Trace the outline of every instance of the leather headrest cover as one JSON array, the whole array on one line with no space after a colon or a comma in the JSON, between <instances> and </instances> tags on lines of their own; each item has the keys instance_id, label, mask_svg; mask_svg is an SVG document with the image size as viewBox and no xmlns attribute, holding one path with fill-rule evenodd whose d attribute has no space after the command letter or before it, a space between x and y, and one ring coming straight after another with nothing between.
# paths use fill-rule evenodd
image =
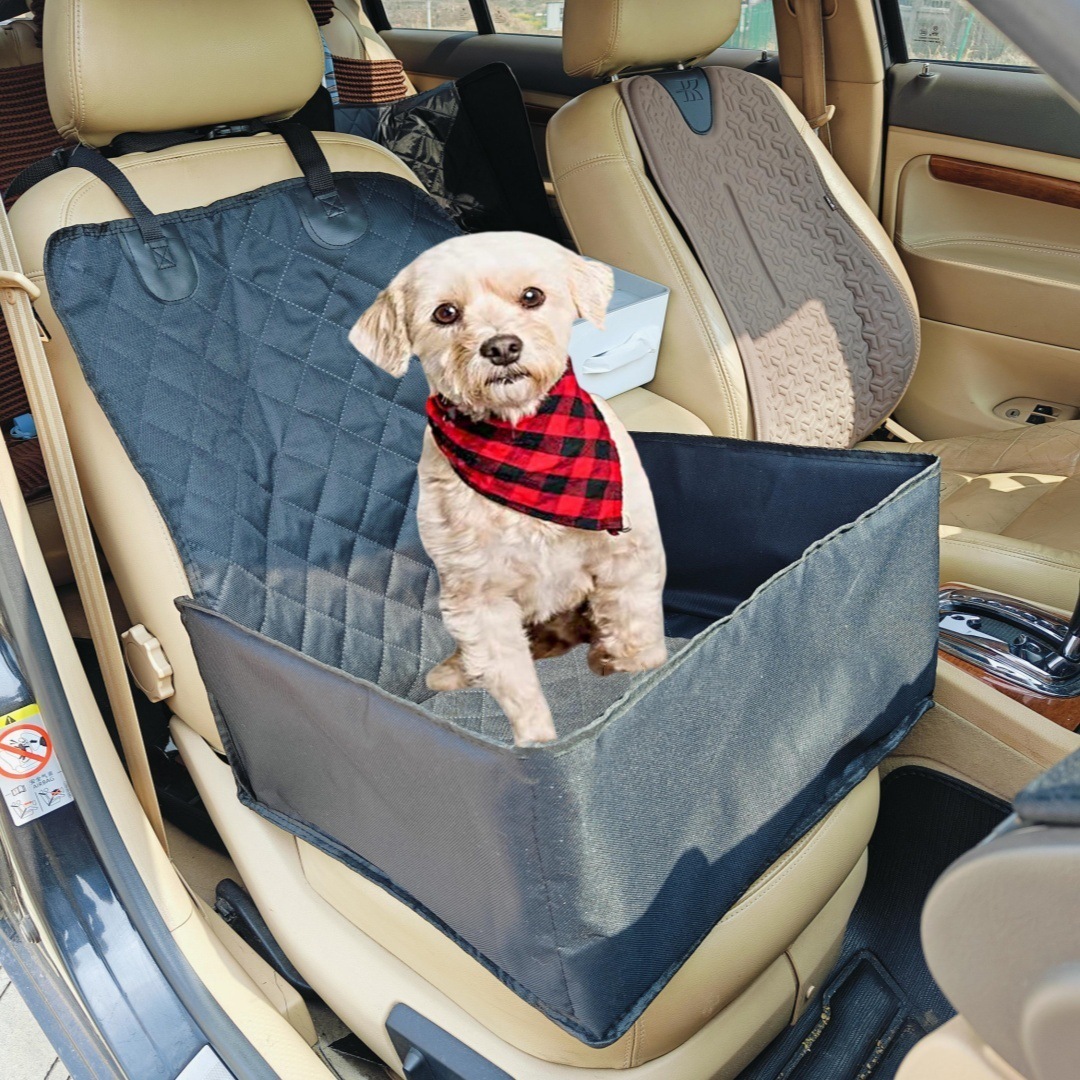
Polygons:
<instances>
[{"instance_id":1,"label":"leather headrest cover","mask_svg":"<svg viewBox=\"0 0 1080 1080\"><path fill-rule=\"evenodd\" d=\"M252 118L283 118L300 109L318 88L325 64L319 32L307 0L49 0L44 13L44 58L49 107L60 135L95 146L105 145L121 132L174 130Z\"/></svg>"},{"instance_id":2,"label":"leather headrest cover","mask_svg":"<svg viewBox=\"0 0 1080 1080\"><path fill-rule=\"evenodd\" d=\"M629 69L655 67L699 59L722 45L737 30L740 14L740 0L565 0L563 29L563 61L565 72L574 76L604 77Z\"/></svg>"}]
</instances>

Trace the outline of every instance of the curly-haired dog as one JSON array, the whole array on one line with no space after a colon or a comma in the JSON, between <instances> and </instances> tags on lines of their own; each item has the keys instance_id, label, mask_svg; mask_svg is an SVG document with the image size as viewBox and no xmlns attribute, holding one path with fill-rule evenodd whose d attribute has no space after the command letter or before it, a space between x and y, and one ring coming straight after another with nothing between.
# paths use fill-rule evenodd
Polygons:
<instances>
[{"instance_id":1,"label":"curly-haired dog","mask_svg":"<svg viewBox=\"0 0 1080 1080\"><path fill-rule=\"evenodd\" d=\"M571 324L581 316L601 326L613 288L612 271L542 238L522 233L492 233L452 238L427 251L399 273L352 329L349 340L361 353L396 377L404 375L411 356L418 356L430 385L429 418L419 469L418 519L421 538L440 575L440 611L458 649L428 673L427 684L436 691L481 685L491 693L508 717L518 744L552 741L556 733L532 658L556 654L590 640L589 665L599 675L657 668L666 658L661 605L665 560L649 483L627 431L608 406L580 389L567 360Z\"/></svg>"}]
</instances>

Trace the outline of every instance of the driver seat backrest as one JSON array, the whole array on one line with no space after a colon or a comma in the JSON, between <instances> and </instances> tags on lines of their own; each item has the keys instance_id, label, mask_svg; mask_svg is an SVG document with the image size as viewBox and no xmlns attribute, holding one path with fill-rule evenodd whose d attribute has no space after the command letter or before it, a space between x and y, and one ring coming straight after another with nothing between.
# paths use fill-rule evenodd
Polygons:
<instances>
[{"instance_id":1,"label":"driver seat backrest","mask_svg":"<svg viewBox=\"0 0 1080 1080\"><path fill-rule=\"evenodd\" d=\"M693 67L728 39L740 21L740 0L689 0L666 8L661 21L651 0L566 0L562 56L567 74L609 80L561 107L547 128L548 158L562 215L580 252L665 284L671 292L655 378L648 389L698 415L715 435L823 446L851 446L883 423L902 395L917 360L920 319L910 278L884 229L785 92L765 78L737 69ZM913 444L875 441L863 448L931 453L942 459L941 581L959 581L1072 611L1080 564L1080 422L1072 421Z\"/></svg>"},{"instance_id":2,"label":"driver seat backrest","mask_svg":"<svg viewBox=\"0 0 1080 1080\"><path fill-rule=\"evenodd\" d=\"M734 1075L793 1017L807 1006L834 962L866 871L866 847L877 815L878 777L874 771L751 885L623 1037L603 1048L587 1047L526 1003L479 963L392 894L240 804L194 655L173 600L194 592L159 509L90 388L54 310L44 273L46 245L54 232L68 226L108 223L129 216L111 189L87 171L71 168L47 177L19 199L11 220L26 274L43 290L36 309L51 338L46 347L89 514L130 617L158 639L173 670L172 734L249 890L282 947L313 987L361 1037L390 1062L398 1060L383 1023L394 1003L408 1004L515 1076L562 1080L584 1069L623 1069L636 1076L677 1075L685 1080ZM51 0L46 11L45 59L50 107L59 132L91 146L105 146L120 132L188 129L248 117L276 119L293 114L312 96L323 73L323 49L307 0L199 0L160 5L138 0ZM280 136L225 137L112 159L154 214L202 206L301 175ZM345 134L319 132L317 139L334 172L383 173L415 183L413 175L383 147Z\"/></svg>"}]
</instances>

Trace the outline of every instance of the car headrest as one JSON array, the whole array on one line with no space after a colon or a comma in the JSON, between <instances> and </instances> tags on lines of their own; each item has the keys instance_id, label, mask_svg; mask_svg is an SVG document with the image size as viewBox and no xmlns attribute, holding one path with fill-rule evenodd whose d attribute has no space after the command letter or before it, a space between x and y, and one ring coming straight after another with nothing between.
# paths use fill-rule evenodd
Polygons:
<instances>
[{"instance_id":1,"label":"car headrest","mask_svg":"<svg viewBox=\"0 0 1080 1080\"><path fill-rule=\"evenodd\" d=\"M324 71L322 44L314 16L305 0L49 0L44 9L44 58L49 107L59 134L93 146L105 145L121 132L168 131L254 118L283 119L300 109L316 91Z\"/></svg>"},{"instance_id":2,"label":"car headrest","mask_svg":"<svg viewBox=\"0 0 1080 1080\"><path fill-rule=\"evenodd\" d=\"M565 0L563 26L563 63L566 74L599 78L617 74L627 69L654 68L699 59L723 44L737 28L740 16L740 0L680 0L661 4L653 0Z\"/></svg>"}]
</instances>

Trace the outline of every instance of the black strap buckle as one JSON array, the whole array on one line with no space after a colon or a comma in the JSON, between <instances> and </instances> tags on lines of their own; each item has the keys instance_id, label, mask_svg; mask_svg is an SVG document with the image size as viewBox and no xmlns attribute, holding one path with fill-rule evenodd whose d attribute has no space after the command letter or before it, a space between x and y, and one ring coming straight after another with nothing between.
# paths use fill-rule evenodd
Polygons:
<instances>
[{"instance_id":1,"label":"black strap buckle","mask_svg":"<svg viewBox=\"0 0 1080 1080\"><path fill-rule=\"evenodd\" d=\"M255 125L250 121L239 121L214 125L206 130L204 137L208 140L251 135L255 133Z\"/></svg>"}]
</instances>

